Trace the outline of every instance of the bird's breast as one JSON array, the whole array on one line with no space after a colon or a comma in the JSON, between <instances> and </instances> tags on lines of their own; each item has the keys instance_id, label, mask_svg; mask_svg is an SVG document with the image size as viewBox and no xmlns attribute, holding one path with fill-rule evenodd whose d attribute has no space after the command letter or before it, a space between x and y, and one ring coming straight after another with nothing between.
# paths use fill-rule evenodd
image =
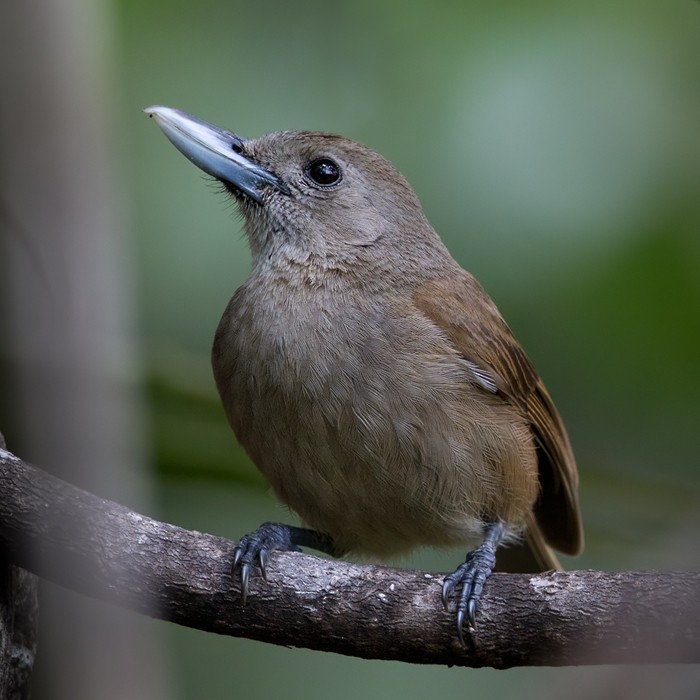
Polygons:
<instances>
[{"instance_id":1,"label":"bird's breast","mask_svg":"<svg viewBox=\"0 0 700 700\"><path fill-rule=\"evenodd\" d=\"M469 382L463 363L439 329L400 298L373 297L370 304L357 304L344 295L304 294L302 290L282 290L246 285L232 299L220 323L213 349L214 374L227 416L241 444L272 485L279 498L297 511L310 526L332 535L343 548L386 554L420 544L450 544L478 538L484 520L498 518L517 524L536 498L537 484L534 450L526 423L515 409Z\"/></svg>"}]
</instances>

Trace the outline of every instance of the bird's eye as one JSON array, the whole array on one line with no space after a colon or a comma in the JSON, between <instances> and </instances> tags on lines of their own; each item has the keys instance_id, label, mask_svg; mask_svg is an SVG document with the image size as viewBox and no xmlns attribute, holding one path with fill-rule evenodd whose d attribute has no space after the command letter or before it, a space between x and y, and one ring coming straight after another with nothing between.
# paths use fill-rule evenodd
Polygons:
<instances>
[{"instance_id":1,"label":"bird's eye","mask_svg":"<svg viewBox=\"0 0 700 700\"><path fill-rule=\"evenodd\" d=\"M321 158L314 161L307 167L306 172L307 176L316 184L323 187L328 187L336 184L341 180L342 176L339 166L332 160L328 158Z\"/></svg>"}]
</instances>

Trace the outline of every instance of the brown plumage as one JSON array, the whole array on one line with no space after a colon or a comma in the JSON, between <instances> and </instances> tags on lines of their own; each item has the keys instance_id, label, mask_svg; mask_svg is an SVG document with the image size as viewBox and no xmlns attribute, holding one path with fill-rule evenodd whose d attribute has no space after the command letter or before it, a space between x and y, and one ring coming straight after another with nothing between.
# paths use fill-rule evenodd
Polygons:
<instances>
[{"instance_id":1,"label":"brown plumage","mask_svg":"<svg viewBox=\"0 0 700 700\"><path fill-rule=\"evenodd\" d=\"M570 555L579 554L583 545L583 534L578 503L578 475L571 445L562 421L542 381L493 303L469 273L463 272L450 282L448 293L441 284L440 289L422 288L415 297L416 304L447 333L454 345L464 356L491 376L502 398L516 406L526 418L537 448L539 492L532 514L527 517L524 545L531 550L539 569L529 564L525 570L559 568L559 563L547 545ZM524 554L503 549L499 558L499 568L523 570L523 565L511 567L501 564L501 559L515 561ZM464 311L476 307L483 312L475 316ZM438 292L440 303L434 301Z\"/></svg>"},{"instance_id":2,"label":"brown plumage","mask_svg":"<svg viewBox=\"0 0 700 700\"><path fill-rule=\"evenodd\" d=\"M479 545L445 584L445 599L458 587L458 631L461 639L464 616L473 625L476 603L500 543L506 559L532 569L558 566L550 547L574 555L582 546L575 462L565 428L542 382L489 297L471 275L458 266L431 227L407 181L380 155L343 137L313 132L281 132L246 141L174 110L151 108L167 136L195 163L222 181L240 204L253 257L251 277L234 293L217 330L212 357L217 386L234 433L282 501L292 507L314 532L269 524L242 540L236 555L245 596L252 564L263 566L267 550L308 544L336 553L355 550L385 557L421 545Z\"/></svg>"}]
</instances>

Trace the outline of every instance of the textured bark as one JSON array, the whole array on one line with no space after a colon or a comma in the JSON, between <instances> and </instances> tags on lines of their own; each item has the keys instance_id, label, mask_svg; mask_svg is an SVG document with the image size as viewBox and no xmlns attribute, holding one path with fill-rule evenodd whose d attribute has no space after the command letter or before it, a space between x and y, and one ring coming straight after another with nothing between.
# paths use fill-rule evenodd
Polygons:
<instances>
[{"instance_id":1,"label":"textured bark","mask_svg":"<svg viewBox=\"0 0 700 700\"><path fill-rule=\"evenodd\" d=\"M7 562L4 557L0 556L0 700L23 700L29 697L31 676L33 670L36 648L38 603L37 598L37 580L35 576ZM0 433L0 450L5 448L4 436Z\"/></svg>"},{"instance_id":2,"label":"textured bark","mask_svg":"<svg viewBox=\"0 0 700 700\"><path fill-rule=\"evenodd\" d=\"M253 575L247 605L241 605L237 582L231 575L233 541L161 523L76 488L29 465L5 451L0 451L0 544L18 565L74 590L150 615L199 629L280 644L317 649L361 657L411 662L504 668L529 665L700 662L700 574L676 572L560 572L538 575L493 575L487 583L478 618L478 629L465 649L456 642L454 612L444 612L439 600L442 575L326 560L298 553L280 553L270 556L267 582Z\"/></svg>"},{"instance_id":3,"label":"textured bark","mask_svg":"<svg viewBox=\"0 0 700 700\"><path fill-rule=\"evenodd\" d=\"M28 698L30 694L30 683L35 659L37 627L37 580L35 576L7 562L0 559L0 700L18 700Z\"/></svg>"}]
</instances>

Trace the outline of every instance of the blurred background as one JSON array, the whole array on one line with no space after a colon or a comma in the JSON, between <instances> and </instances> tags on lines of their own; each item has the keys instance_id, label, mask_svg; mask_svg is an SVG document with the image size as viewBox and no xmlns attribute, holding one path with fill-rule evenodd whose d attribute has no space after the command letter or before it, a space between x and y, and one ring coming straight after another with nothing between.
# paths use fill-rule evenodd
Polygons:
<instances>
[{"instance_id":1,"label":"blurred background","mask_svg":"<svg viewBox=\"0 0 700 700\"><path fill-rule=\"evenodd\" d=\"M5 0L0 11L0 424L12 451L85 488L181 526L235 538L267 519L293 520L274 500L225 423L209 370L210 341L229 296L248 274L249 254L232 204L171 146L140 110L151 104L172 105L251 138L278 129L319 129L342 133L381 151L406 175L454 256L485 285L545 380L568 426L579 462L587 551L566 567L606 569L695 569L699 567L700 479L698 475L700 304L700 4L691 0L565 3L548 0L435 2L431 3L197 0ZM41 648L35 698L268 698L320 698L462 696L486 698L698 698L700 671L697 667L467 670L371 662L208 635L114 610L46 584L43 588ZM452 571L464 552L421 552L397 564Z\"/></svg>"}]
</instances>

